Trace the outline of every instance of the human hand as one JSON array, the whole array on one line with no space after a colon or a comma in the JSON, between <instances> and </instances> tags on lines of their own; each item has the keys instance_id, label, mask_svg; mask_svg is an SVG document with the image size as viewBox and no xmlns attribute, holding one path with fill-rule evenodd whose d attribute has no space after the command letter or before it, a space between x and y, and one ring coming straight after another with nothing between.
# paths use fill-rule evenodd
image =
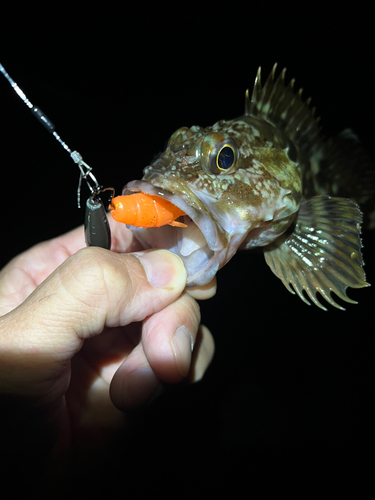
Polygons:
<instances>
[{"instance_id":1,"label":"human hand","mask_svg":"<svg viewBox=\"0 0 375 500\"><path fill-rule=\"evenodd\" d=\"M91 441L107 435L104 429L113 431L124 424L123 411L144 404L158 392L162 383L177 383L188 377L193 381L201 378L213 356L214 346L210 332L204 327L199 328L199 308L193 297L207 298L215 294L216 282L188 293L184 291L186 280L186 271L180 259L167 251L143 251L125 226L116 225L113 229L113 252L97 248L84 248L83 229L79 228L61 237L39 244L12 260L0 273L0 394L22 401L27 406L37 408L38 416L54 426L56 434L65 445L78 435L85 436ZM193 357L191 348L195 343Z\"/></svg>"}]
</instances>

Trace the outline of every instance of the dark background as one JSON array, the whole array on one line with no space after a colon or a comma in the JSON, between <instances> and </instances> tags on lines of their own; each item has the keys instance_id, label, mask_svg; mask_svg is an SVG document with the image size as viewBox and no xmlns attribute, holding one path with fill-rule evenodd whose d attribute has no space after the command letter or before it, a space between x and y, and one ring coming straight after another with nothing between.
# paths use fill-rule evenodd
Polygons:
<instances>
[{"instance_id":1,"label":"dark background","mask_svg":"<svg viewBox=\"0 0 375 500\"><path fill-rule=\"evenodd\" d=\"M305 3L300 11L253 3L232 2L222 11L219 6L164 4L151 8L145 5L121 7L79 8L68 12L60 3L8 16L1 33L0 61L30 99L44 111L72 150L77 149L103 185L114 185L118 192L127 181L141 178L142 170L179 126L206 125L243 114L245 89L252 87L257 68L261 64L265 78L276 61L304 88L304 97L312 96L327 135L351 126L373 156L374 82L371 13L357 8L327 11ZM341 313L328 305L328 313L302 303L299 298L290 294L266 266L262 253L238 254L218 275L218 293L214 299L202 304L202 321L214 332L217 353L205 379L199 385L170 390L138 418L138 429L130 442L118 443L117 453L106 458L106 469L115 476L120 472L128 484L153 477L156 487L180 477L186 487L205 477L208 490L219 480L234 488L252 485L259 473L284 468L290 473L315 471L318 477L331 474L337 466L345 483L346 468L359 463L365 480L370 463L365 453L372 448L374 366L373 289L352 290L348 294L360 302ZM83 211L76 208L77 168L63 149L33 117L2 76L0 82L1 205L2 209L1 264L38 241L56 236L82 223ZM374 282L374 235L364 232L364 254L368 282Z\"/></svg>"}]
</instances>

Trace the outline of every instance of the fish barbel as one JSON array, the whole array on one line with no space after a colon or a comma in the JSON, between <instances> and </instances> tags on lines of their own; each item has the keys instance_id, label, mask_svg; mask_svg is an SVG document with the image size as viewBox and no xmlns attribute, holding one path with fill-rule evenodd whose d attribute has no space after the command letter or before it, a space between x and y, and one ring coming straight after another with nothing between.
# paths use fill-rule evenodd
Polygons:
<instances>
[{"instance_id":1,"label":"fish barbel","mask_svg":"<svg viewBox=\"0 0 375 500\"><path fill-rule=\"evenodd\" d=\"M374 172L355 135L347 129L336 138L327 140L322 137L319 122L310 106L311 99L302 100L302 90L294 92L294 79L285 84L285 68L276 78L276 64L265 83L261 84L261 71L259 67L251 97L246 91L244 115L232 120L222 120L209 127L182 127L171 136L164 152L150 165L144 169L142 180L129 182L124 189L124 193L141 192L167 200L180 209L183 214L179 219L186 227L172 227L168 224L158 228L131 227L136 238L147 248L166 248L179 255L184 262L188 275L187 286L206 285L238 250L263 246L266 262L291 293L297 293L304 302L310 303L303 292L320 308L325 309L317 297L317 292L333 306L343 309L332 297L331 291L346 302L356 303L346 295L346 287L359 288L367 286L363 265L360 236L362 217L358 204L373 207L375 189ZM369 214L368 227L372 226Z\"/></svg>"}]
</instances>

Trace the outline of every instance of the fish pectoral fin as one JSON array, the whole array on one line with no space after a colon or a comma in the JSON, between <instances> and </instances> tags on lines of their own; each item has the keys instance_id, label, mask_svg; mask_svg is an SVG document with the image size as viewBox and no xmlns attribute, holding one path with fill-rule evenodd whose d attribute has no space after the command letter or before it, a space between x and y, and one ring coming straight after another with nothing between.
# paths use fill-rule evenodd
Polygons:
<instances>
[{"instance_id":1,"label":"fish pectoral fin","mask_svg":"<svg viewBox=\"0 0 375 500\"><path fill-rule=\"evenodd\" d=\"M360 237L362 216L358 206L352 200L327 196L317 196L303 202L300 207L292 232L287 231L264 249L265 258L272 271L278 276L289 291L294 294L290 284L305 303L310 304L303 294L303 290L315 304L322 309L327 310L317 299L316 292L320 293L328 303L342 310L345 310L332 299L331 292L335 293L340 299L350 303L356 303L347 296L346 291L347 287L360 288L368 286L363 268L364 263L362 258Z\"/></svg>"}]
</instances>

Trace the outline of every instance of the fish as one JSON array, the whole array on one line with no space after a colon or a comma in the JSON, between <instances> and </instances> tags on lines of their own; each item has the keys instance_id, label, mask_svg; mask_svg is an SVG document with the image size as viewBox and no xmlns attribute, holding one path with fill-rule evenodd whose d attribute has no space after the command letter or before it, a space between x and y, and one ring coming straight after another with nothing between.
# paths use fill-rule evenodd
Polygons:
<instances>
[{"instance_id":1,"label":"fish","mask_svg":"<svg viewBox=\"0 0 375 500\"><path fill-rule=\"evenodd\" d=\"M367 227L375 227L374 205L375 179L373 165L352 130L345 130L335 138L324 138L311 98L303 100L302 89L295 91L295 79L285 82L286 68L278 73L276 63L263 85L261 81L261 67L257 72L252 93L245 92L245 114L235 119L223 120L204 128L199 126L181 127L172 134L164 151L144 169L142 179L129 182L124 186L123 195L142 193L165 199L180 210L183 215L177 219L186 227L174 227L168 224L157 227L129 227L145 248L165 248L180 256L187 269L187 287L201 286L210 282L221 268L240 250L262 247L266 263L291 293L296 294L307 304L327 310L321 299L344 311L333 295L348 303L357 303L347 296L347 288L367 287L362 251L361 230L364 217L360 207L366 207Z\"/></svg>"}]
</instances>

